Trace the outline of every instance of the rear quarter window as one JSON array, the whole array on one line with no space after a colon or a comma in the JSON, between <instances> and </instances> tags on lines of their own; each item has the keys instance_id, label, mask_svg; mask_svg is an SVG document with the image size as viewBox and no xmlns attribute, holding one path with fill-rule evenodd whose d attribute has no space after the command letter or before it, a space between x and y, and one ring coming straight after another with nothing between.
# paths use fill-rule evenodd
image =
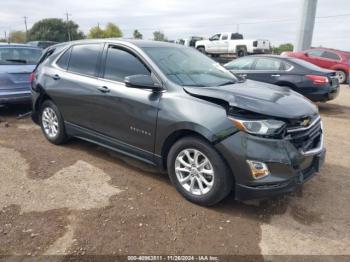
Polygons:
<instances>
[{"instance_id":1,"label":"rear quarter window","mask_svg":"<svg viewBox=\"0 0 350 262\"><path fill-rule=\"evenodd\" d=\"M63 55L60 57L56 63L57 65L58 66L63 69L66 70L68 69L68 67L71 51L72 48L69 48L69 49L65 51Z\"/></svg>"}]
</instances>

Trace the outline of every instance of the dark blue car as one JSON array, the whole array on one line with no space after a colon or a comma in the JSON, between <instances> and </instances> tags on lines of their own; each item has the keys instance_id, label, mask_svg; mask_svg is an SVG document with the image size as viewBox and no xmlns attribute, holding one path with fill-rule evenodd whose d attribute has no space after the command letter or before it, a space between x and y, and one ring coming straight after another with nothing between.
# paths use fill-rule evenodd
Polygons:
<instances>
[{"instance_id":1,"label":"dark blue car","mask_svg":"<svg viewBox=\"0 0 350 262\"><path fill-rule=\"evenodd\" d=\"M30 82L29 78L31 73L34 69L42 53L42 49L26 45L16 44L1 44L0 47L0 105L18 103L26 103L31 101L30 90Z\"/></svg>"}]
</instances>

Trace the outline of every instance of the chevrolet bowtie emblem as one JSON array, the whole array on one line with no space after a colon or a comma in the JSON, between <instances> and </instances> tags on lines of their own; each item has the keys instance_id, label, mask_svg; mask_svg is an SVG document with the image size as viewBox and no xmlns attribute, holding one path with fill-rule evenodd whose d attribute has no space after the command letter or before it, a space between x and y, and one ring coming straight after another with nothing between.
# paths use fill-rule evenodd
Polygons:
<instances>
[{"instance_id":1,"label":"chevrolet bowtie emblem","mask_svg":"<svg viewBox=\"0 0 350 262\"><path fill-rule=\"evenodd\" d=\"M302 121L301 125L304 126L308 126L310 122L310 119L306 119Z\"/></svg>"}]
</instances>

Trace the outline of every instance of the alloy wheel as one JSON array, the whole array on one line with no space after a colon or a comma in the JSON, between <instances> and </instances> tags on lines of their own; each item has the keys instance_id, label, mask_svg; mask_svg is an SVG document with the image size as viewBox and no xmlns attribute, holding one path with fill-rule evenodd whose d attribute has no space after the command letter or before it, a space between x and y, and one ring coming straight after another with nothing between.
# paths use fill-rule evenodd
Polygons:
<instances>
[{"instance_id":1,"label":"alloy wheel","mask_svg":"<svg viewBox=\"0 0 350 262\"><path fill-rule=\"evenodd\" d=\"M340 84L341 84L345 83L346 79L346 74L342 71L336 71L336 76L338 79Z\"/></svg>"},{"instance_id":2,"label":"alloy wheel","mask_svg":"<svg viewBox=\"0 0 350 262\"><path fill-rule=\"evenodd\" d=\"M214 178L215 176L213 167L209 159L200 151L196 149L185 149L180 152L176 158L175 163L175 171L178 181L184 189L194 195L204 195L208 193L212 188L214 184Z\"/></svg>"},{"instance_id":3,"label":"alloy wheel","mask_svg":"<svg viewBox=\"0 0 350 262\"><path fill-rule=\"evenodd\" d=\"M44 131L46 135L50 138L52 138L56 137L59 131L58 122L58 118L55 112L52 108L48 107L47 107L43 110L42 117L42 122Z\"/></svg>"}]
</instances>

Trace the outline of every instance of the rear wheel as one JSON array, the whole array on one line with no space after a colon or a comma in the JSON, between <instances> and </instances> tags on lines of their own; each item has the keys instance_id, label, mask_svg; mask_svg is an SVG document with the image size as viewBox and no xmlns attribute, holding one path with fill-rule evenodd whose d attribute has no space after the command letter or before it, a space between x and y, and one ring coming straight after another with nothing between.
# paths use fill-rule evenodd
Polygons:
<instances>
[{"instance_id":1,"label":"rear wheel","mask_svg":"<svg viewBox=\"0 0 350 262\"><path fill-rule=\"evenodd\" d=\"M198 47L197 50L202 53L205 54L206 54L205 47Z\"/></svg>"},{"instance_id":2,"label":"rear wheel","mask_svg":"<svg viewBox=\"0 0 350 262\"><path fill-rule=\"evenodd\" d=\"M63 119L56 105L50 100L46 100L42 105L41 107L40 118L40 122L41 128L45 136L51 143L56 144L62 144L67 141L68 138L65 131L65 128Z\"/></svg>"},{"instance_id":3,"label":"rear wheel","mask_svg":"<svg viewBox=\"0 0 350 262\"><path fill-rule=\"evenodd\" d=\"M208 206L213 205L220 201L228 195L232 189L233 183L233 177L224 161L215 149L208 143L202 139L194 137L188 137L180 140L174 144L169 153L167 158L169 176L176 188L184 197L190 201L201 205Z\"/></svg>"},{"instance_id":4,"label":"rear wheel","mask_svg":"<svg viewBox=\"0 0 350 262\"><path fill-rule=\"evenodd\" d=\"M340 84L344 84L346 82L347 76L345 72L341 70L337 70L336 72L336 76L338 79Z\"/></svg>"},{"instance_id":5,"label":"rear wheel","mask_svg":"<svg viewBox=\"0 0 350 262\"><path fill-rule=\"evenodd\" d=\"M244 49L239 49L237 52L237 57L242 57L246 55L246 50Z\"/></svg>"}]
</instances>

